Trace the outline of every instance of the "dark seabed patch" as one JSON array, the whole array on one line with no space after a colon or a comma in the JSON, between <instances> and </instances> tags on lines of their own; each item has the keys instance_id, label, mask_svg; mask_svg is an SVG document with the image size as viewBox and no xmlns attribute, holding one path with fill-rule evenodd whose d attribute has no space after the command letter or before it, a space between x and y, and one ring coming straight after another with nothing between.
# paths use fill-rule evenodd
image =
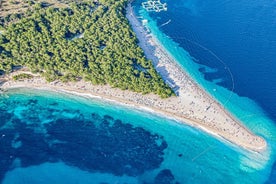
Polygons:
<instances>
[{"instance_id":1,"label":"dark seabed patch","mask_svg":"<svg viewBox=\"0 0 276 184\"><path fill-rule=\"evenodd\" d=\"M78 110L69 108L67 109L62 108L58 103L52 102L46 106L36 99L19 101L18 99L11 100L5 101L0 105L1 117L0 128L0 180L3 180L6 172L18 167L27 167L47 163L54 163L62 161L67 165L76 167L82 170L92 172L109 173L118 176L126 175L129 176L139 176L145 172L159 168L164 158L164 151L167 147L167 143L162 136L150 132L140 127L135 127L129 123L124 122L107 115L103 116L91 111L89 118Z\"/></svg>"},{"instance_id":2,"label":"dark seabed patch","mask_svg":"<svg viewBox=\"0 0 276 184\"><path fill-rule=\"evenodd\" d=\"M181 184L178 182L176 182L174 177L170 170L166 169L165 169L161 171L160 171L156 177L155 178L155 183L158 184Z\"/></svg>"}]
</instances>

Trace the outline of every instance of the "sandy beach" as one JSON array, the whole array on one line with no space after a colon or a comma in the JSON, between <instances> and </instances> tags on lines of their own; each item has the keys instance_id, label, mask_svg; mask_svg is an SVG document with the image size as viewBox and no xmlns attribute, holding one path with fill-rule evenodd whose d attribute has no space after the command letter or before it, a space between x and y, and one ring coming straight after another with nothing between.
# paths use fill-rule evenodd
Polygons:
<instances>
[{"instance_id":1,"label":"sandy beach","mask_svg":"<svg viewBox=\"0 0 276 184\"><path fill-rule=\"evenodd\" d=\"M246 149L259 152L266 148L266 141L262 138L255 135L245 127L216 101L193 81L177 64L166 52L160 43L150 34L144 28L134 15L130 4L127 9L127 17L139 41L139 44L144 51L148 59L152 60L157 70L165 81L175 90L177 97L171 97L166 99L162 99L156 95L151 94L143 95L129 91L125 91L107 86L96 86L84 81L64 83L57 81L49 83L39 76L35 75L32 79L28 79L17 81L12 80L12 76L24 71L20 71L11 74L2 79L4 82L1 87L4 90L11 88L25 87L58 91L80 95L101 98L114 101L114 102L156 113L200 129Z\"/></svg>"}]
</instances>

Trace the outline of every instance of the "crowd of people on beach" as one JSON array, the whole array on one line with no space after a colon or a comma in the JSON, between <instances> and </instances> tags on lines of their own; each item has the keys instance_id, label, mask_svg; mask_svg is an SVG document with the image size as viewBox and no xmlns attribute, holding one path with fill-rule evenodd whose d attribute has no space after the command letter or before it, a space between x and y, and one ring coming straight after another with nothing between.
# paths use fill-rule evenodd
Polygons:
<instances>
[{"instance_id":1,"label":"crowd of people on beach","mask_svg":"<svg viewBox=\"0 0 276 184\"><path fill-rule=\"evenodd\" d=\"M206 92L198 86L168 54L159 42L151 33L147 32L134 15L132 8L129 5L128 10L129 11L128 18L137 36L141 46L145 52L146 56L152 60L157 70L161 75L165 81L169 81L168 83L173 89L177 89L176 93L178 96L177 101L172 103L166 102L162 105L159 102L158 107L179 116L187 118L197 122L201 125L211 129L223 137L228 138L239 139L240 143L249 144L253 147L256 146L265 147L265 142L261 137L256 136L243 126L216 101Z\"/></svg>"},{"instance_id":2,"label":"crowd of people on beach","mask_svg":"<svg viewBox=\"0 0 276 184\"><path fill-rule=\"evenodd\" d=\"M170 118L179 120L192 126L195 126L204 129L213 134L221 137L240 146L256 151L264 149L266 146L266 142L260 137L253 134L231 115L215 100L206 92L196 84L172 58L168 54L159 42L154 37L151 33L145 31L144 27L137 19L134 15L130 6L127 8L127 17L139 41L139 45L144 51L147 58L151 59L157 70L165 81L175 90L177 96L163 99L156 95L150 94L145 95L125 90L125 91L105 85L96 86L84 81L72 82L64 83L57 81L49 83L39 76L35 76L31 79L28 79L16 81L9 79L2 85L2 88L21 87L41 88L59 91L65 91L70 93L75 92L79 94L88 94L105 99L113 100L119 103L145 109L150 109L159 114Z\"/></svg>"}]
</instances>

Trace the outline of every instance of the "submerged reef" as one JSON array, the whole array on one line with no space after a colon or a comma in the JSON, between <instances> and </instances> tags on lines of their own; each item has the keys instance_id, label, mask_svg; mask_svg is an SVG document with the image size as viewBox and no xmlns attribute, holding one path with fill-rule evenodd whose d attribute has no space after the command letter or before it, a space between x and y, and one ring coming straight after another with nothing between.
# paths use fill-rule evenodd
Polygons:
<instances>
[{"instance_id":1,"label":"submerged reef","mask_svg":"<svg viewBox=\"0 0 276 184\"><path fill-rule=\"evenodd\" d=\"M108 115L102 116L92 111L90 117L84 116L80 110L66 109L59 107L59 103L52 103L46 107L42 106L38 100L18 101L12 100L0 107L1 114L0 143L0 180L2 180L6 172L17 167L27 167L48 162L53 163L62 161L67 165L73 166L85 171L94 172L109 173L119 176L125 175L132 176L138 176L149 170L157 169L163 161L164 151L167 147L167 143L162 136L150 132L140 127L135 127L129 123L114 118ZM6 105L10 107L6 111L4 108ZM46 122L45 118L49 119ZM42 115L44 119L42 122Z\"/></svg>"}]
</instances>

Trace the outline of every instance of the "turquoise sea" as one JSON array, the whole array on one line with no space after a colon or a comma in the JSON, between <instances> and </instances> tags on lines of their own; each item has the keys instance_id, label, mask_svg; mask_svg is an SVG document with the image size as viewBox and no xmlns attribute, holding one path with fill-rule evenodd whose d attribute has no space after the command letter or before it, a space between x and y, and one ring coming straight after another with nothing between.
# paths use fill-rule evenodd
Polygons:
<instances>
[{"instance_id":1,"label":"turquoise sea","mask_svg":"<svg viewBox=\"0 0 276 184\"><path fill-rule=\"evenodd\" d=\"M276 179L275 153L276 149L275 103L275 74L273 70L275 55L271 50L276 50L275 27L276 22L275 1L268 1L256 0L248 2L243 0L236 3L228 1L206 0L185 0L175 1L167 0L168 12L148 13L140 7L141 1L135 1L134 5L137 16L148 21L146 25L167 50L191 76L255 133L265 138L269 144L267 150L261 153L255 153L247 151L215 138L201 131L179 123L171 119L117 105L111 102L40 90L16 89L1 94L0 99L0 181L5 184L34 183L40 184L57 183L61 184L90 183L182 183L275 183ZM245 31L240 33L239 28ZM250 80L245 77L250 76Z\"/></svg>"}]
</instances>

